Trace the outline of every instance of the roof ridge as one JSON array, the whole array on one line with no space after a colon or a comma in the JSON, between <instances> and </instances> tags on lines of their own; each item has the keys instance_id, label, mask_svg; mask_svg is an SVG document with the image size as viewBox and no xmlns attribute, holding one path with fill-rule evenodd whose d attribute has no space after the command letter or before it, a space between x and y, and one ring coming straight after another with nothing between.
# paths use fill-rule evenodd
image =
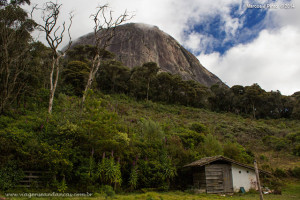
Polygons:
<instances>
[{"instance_id":1,"label":"roof ridge","mask_svg":"<svg viewBox=\"0 0 300 200\"><path fill-rule=\"evenodd\" d=\"M218 156L205 157L188 164L183 166L184 167L196 167L196 166L200 167L211 163L218 160L223 160L240 166L254 170L254 167L234 160L226 157L222 155L218 155ZM262 170L259 169L260 172L267 174L271 174L272 173Z\"/></svg>"}]
</instances>

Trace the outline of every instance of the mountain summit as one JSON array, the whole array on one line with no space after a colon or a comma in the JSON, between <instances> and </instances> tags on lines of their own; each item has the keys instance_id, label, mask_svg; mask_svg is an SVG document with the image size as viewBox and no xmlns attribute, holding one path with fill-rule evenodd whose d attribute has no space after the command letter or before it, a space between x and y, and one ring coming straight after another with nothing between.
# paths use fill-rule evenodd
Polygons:
<instances>
[{"instance_id":1,"label":"mountain summit","mask_svg":"<svg viewBox=\"0 0 300 200\"><path fill-rule=\"evenodd\" d=\"M162 71L169 72L173 74L180 74L184 80L194 80L204 85L209 86L218 83L222 83L222 81L215 75L202 66L197 58L182 46L172 37L159 29L158 27L140 23L130 23L116 27L116 34L107 50L111 51L116 55L116 59L120 61L125 65L132 69L135 66L140 66L146 62L156 62ZM94 37L92 32L79 38L73 45L86 44L92 45L94 42Z\"/></svg>"}]
</instances>

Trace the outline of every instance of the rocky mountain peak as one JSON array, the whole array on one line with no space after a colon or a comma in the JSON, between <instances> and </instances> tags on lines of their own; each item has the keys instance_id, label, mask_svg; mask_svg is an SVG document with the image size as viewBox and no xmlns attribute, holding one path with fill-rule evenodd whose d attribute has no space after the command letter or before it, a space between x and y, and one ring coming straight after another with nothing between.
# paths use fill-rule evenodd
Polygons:
<instances>
[{"instance_id":1,"label":"rocky mountain peak","mask_svg":"<svg viewBox=\"0 0 300 200\"><path fill-rule=\"evenodd\" d=\"M194 80L204 85L209 86L218 83L223 83L220 79L201 65L198 59L181 45L172 37L155 26L139 23L129 23L116 27L116 34L107 50L111 51L116 55L116 59L122 62L130 68L141 65L146 62L156 62L159 66L161 71L169 72L173 74L180 74L184 80ZM84 44L88 44L92 45L94 42L93 32L79 38L73 45Z\"/></svg>"}]
</instances>

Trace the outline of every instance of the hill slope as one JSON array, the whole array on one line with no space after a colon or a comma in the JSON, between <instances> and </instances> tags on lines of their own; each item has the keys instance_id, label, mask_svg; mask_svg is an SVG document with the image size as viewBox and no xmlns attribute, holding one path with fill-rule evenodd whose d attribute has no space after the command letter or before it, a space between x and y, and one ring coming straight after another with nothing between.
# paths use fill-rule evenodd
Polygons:
<instances>
[{"instance_id":1,"label":"hill slope","mask_svg":"<svg viewBox=\"0 0 300 200\"><path fill-rule=\"evenodd\" d=\"M228 113L216 113L203 109L174 105L166 105L149 101L137 101L125 95L105 95L91 91L82 110L79 98L62 94L56 99L52 115L48 116L46 105L33 103L27 110L19 110L12 112L12 116L0 116L0 142L5 145L0 146L0 158L2 162L0 166L0 172L5 172L9 169L20 169L19 174L24 170L35 171L33 170L51 171L51 177L64 175L69 186L88 192L90 187L99 184L98 170L115 169L120 181L124 182L121 188L129 188L131 184L129 180L137 164L138 168L138 185L136 189L145 188L160 188L167 184L180 189L180 182L176 177L176 171L180 172L182 166L203 157L222 155L244 163L251 164L254 157L258 160L259 167L268 171L277 171L281 174L286 174L282 169L295 169L300 165L300 158L294 151L299 144L300 128L299 120L252 120ZM172 170L173 182L167 182L164 175ZM107 179L114 182L106 175L101 180L100 184L107 184ZM9 176L14 177L13 170Z\"/></svg>"},{"instance_id":2,"label":"hill slope","mask_svg":"<svg viewBox=\"0 0 300 200\"><path fill-rule=\"evenodd\" d=\"M246 118L230 113L219 113L213 112L203 109L174 105L166 105L158 103L148 102L143 101L137 102L126 99L121 99L117 96L113 96L108 98L115 110L129 126L135 130L136 126L133 122L138 121L143 118L152 119L161 124L166 132L171 134L180 135L182 131L184 132L190 128L192 124L197 123L203 124L207 128L207 132L211 133L220 141L224 144L229 141L238 143L253 153L258 160L260 165L270 166L271 168L265 170L269 170L277 168L289 169L300 165L300 157L291 154L291 149L294 145L287 140L288 136L294 133L300 133L300 125L299 120L279 119L268 119L254 120ZM268 141L269 136L270 137L275 140L272 141ZM276 144L280 146L279 142L283 145L281 149Z\"/></svg>"}]
</instances>

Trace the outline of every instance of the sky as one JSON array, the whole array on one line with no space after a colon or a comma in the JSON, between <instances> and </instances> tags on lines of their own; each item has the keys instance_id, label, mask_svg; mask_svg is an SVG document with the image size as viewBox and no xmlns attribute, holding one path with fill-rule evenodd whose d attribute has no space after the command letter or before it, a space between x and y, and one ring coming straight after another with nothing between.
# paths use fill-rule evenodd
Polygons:
<instances>
[{"instance_id":1,"label":"sky","mask_svg":"<svg viewBox=\"0 0 300 200\"><path fill-rule=\"evenodd\" d=\"M61 20L68 19L68 13L72 10L74 14L73 25L71 31L72 37L76 38L93 31L93 21L89 16L96 12L97 6L107 4L114 11L114 15L118 16L126 10L134 16L130 21L154 25L170 35L197 57L202 65L217 76L229 86L238 85L248 86L257 83L267 91L278 90L285 95L291 95L295 92L300 90L300 3L296 0L176 0L92 0L85 1L78 0L56 0L62 4ZM37 4L41 6L48 1L40 0L31 0L31 4ZM42 41L44 37L42 33L36 33L35 38ZM41 16L39 12L34 12L34 19L39 21Z\"/></svg>"}]
</instances>

